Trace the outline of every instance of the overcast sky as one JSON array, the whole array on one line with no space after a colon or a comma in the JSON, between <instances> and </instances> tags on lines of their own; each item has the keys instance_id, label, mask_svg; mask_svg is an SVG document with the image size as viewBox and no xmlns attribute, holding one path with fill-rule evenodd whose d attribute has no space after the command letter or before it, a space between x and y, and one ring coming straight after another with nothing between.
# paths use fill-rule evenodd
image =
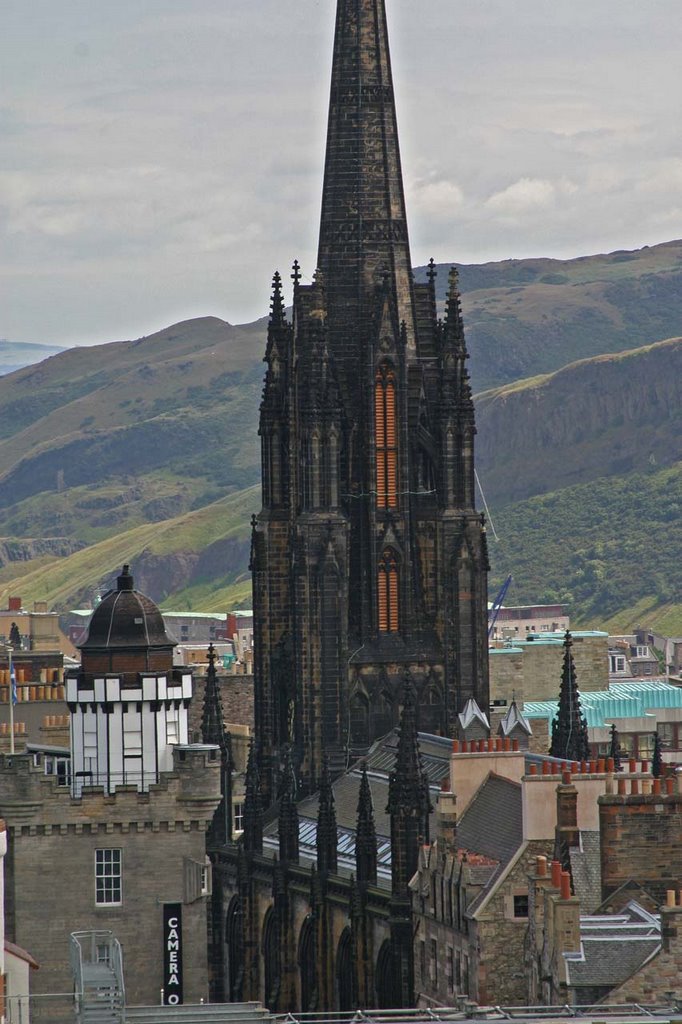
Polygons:
<instances>
[{"instance_id":1,"label":"overcast sky","mask_svg":"<svg viewBox=\"0 0 682 1024\"><path fill-rule=\"evenodd\" d=\"M299 259L308 276L314 268L335 6L334 0L0 0L0 336L16 341L80 344L139 337L183 318L211 314L238 324L266 313L272 271ZM682 237L682 0L387 0L413 259L472 262L531 256L568 257L650 244Z\"/></svg>"}]
</instances>

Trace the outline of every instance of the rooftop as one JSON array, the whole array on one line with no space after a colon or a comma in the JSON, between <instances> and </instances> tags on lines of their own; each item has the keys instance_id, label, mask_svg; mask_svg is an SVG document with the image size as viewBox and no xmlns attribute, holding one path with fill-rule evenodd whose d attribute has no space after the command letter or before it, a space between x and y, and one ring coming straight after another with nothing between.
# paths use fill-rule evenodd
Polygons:
<instances>
[{"instance_id":1,"label":"rooftop","mask_svg":"<svg viewBox=\"0 0 682 1024\"><path fill-rule=\"evenodd\" d=\"M636 679L610 683L608 691L581 691L580 696L581 706L589 727L602 727L611 723L613 719L641 717L652 709L669 708L682 708L682 688L662 680L642 679ZM558 701L531 701L524 703L524 715L530 720L545 718L552 722L557 714Z\"/></svg>"}]
</instances>

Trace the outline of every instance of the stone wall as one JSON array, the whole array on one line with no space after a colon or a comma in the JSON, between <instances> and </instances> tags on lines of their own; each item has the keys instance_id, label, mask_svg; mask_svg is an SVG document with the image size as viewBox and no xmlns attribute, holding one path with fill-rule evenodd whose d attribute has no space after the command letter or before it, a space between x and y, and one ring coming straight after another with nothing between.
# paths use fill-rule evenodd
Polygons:
<instances>
[{"instance_id":1,"label":"stone wall","mask_svg":"<svg viewBox=\"0 0 682 1024\"><path fill-rule=\"evenodd\" d=\"M74 799L27 756L0 757L0 810L7 823L9 847L6 868L6 913L7 937L32 953L41 966L31 979L33 993L69 993L74 986L69 965L69 934L76 930L111 929L123 946L125 984L129 1003L158 1003L162 980L162 921L163 903L182 903L184 1001L195 1002L207 997L206 900L196 888L197 873L205 858L205 830L219 799L219 762L216 748L175 748L174 771L163 776L161 783L142 794L125 786L109 797L99 790L86 791L81 799ZM116 849L121 851L122 903L99 907L95 902L95 850ZM31 1020L51 1024L60 1019L58 1006L37 999Z\"/></svg>"},{"instance_id":2,"label":"stone wall","mask_svg":"<svg viewBox=\"0 0 682 1024\"><path fill-rule=\"evenodd\" d=\"M603 795L599 800L601 843L602 894L604 900L622 884L634 879L663 903L668 889L676 889L682 876L682 794L630 794Z\"/></svg>"},{"instance_id":3,"label":"stone wall","mask_svg":"<svg viewBox=\"0 0 682 1024\"><path fill-rule=\"evenodd\" d=\"M241 674L219 674L218 679L223 709L225 726L228 731L235 725L248 727L253 733L254 719L254 688L253 675ZM194 696L189 709L189 734L193 741L198 742L201 737L201 723L203 710L205 686L205 676L194 675Z\"/></svg>"},{"instance_id":4,"label":"stone wall","mask_svg":"<svg viewBox=\"0 0 682 1024\"><path fill-rule=\"evenodd\" d=\"M474 997L479 1003L499 1005L524 1005L527 997L527 983L524 965L524 946L528 922L527 914L514 916L515 897L528 897L528 876L539 855L547 856L552 852L553 840L526 842L515 858L500 884L495 887L490 897L475 914L475 925L470 944L478 951L478 991Z\"/></svg>"},{"instance_id":5,"label":"stone wall","mask_svg":"<svg viewBox=\"0 0 682 1024\"><path fill-rule=\"evenodd\" d=\"M525 643L518 646L493 652L490 657L490 701L505 700L509 703L515 697L517 702L558 699L564 652L563 643L556 641L539 640ZM587 691L608 689L608 638L606 634L598 636L574 634L572 650L579 689Z\"/></svg>"}]
</instances>

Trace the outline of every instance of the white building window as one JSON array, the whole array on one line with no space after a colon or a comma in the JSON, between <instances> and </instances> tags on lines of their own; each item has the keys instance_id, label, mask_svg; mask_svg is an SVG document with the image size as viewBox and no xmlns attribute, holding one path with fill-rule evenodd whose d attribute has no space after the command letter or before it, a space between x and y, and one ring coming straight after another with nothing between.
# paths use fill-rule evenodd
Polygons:
<instances>
[{"instance_id":1,"label":"white building window","mask_svg":"<svg viewBox=\"0 0 682 1024\"><path fill-rule=\"evenodd\" d=\"M123 712L124 753L126 757L140 757L142 754L142 714L136 710Z\"/></svg>"},{"instance_id":2,"label":"white building window","mask_svg":"<svg viewBox=\"0 0 682 1024\"><path fill-rule=\"evenodd\" d=\"M612 674L625 672L626 668L626 662L624 656L609 655L609 672Z\"/></svg>"},{"instance_id":3,"label":"white building window","mask_svg":"<svg viewBox=\"0 0 682 1024\"><path fill-rule=\"evenodd\" d=\"M95 854L95 873L96 895L95 901L97 905L118 905L122 903L122 849L96 849Z\"/></svg>"},{"instance_id":4,"label":"white building window","mask_svg":"<svg viewBox=\"0 0 682 1024\"><path fill-rule=\"evenodd\" d=\"M640 657L644 658L649 657L649 650L648 646L636 646L636 657Z\"/></svg>"},{"instance_id":5,"label":"white building window","mask_svg":"<svg viewBox=\"0 0 682 1024\"><path fill-rule=\"evenodd\" d=\"M237 803L233 805L233 833L239 833L243 832L244 810L244 805L241 803Z\"/></svg>"},{"instance_id":6,"label":"white building window","mask_svg":"<svg viewBox=\"0 0 682 1024\"><path fill-rule=\"evenodd\" d=\"M168 709L166 713L166 741L168 745L179 744L179 711L176 709Z\"/></svg>"},{"instance_id":7,"label":"white building window","mask_svg":"<svg viewBox=\"0 0 682 1024\"><path fill-rule=\"evenodd\" d=\"M97 719L95 713L88 710L83 715L83 752L84 764L86 768L92 770L96 767L97 761Z\"/></svg>"}]
</instances>

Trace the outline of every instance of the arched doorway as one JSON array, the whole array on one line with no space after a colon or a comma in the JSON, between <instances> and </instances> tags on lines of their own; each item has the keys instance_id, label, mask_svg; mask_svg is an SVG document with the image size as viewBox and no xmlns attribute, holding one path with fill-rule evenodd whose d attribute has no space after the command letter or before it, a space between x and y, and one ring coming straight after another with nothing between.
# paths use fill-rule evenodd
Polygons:
<instances>
[{"instance_id":1,"label":"arched doorway","mask_svg":"<svg viewBox=\"0 0 682 1024\"><path fill-rule=\"evenodd\" d=\"M346 927L342 933L338 944L336 960L336 973L337 1007L339 1011L349 1011L355 1009L355 1002L354 983L352 965L352 937L350 928Z\"/></svg>"},{"instance_id":2,"label":"arched doorway","mask_svg":"<svg viewBox=\"0 0 682 1024\"><path fill-rule=\"evenodd\" d=\"M235 895L230 902L227 910L225 927L226 961L227 976L225 980L225 991L229 1002L240 1002L242 998L244 957L243 950L242 916L239 897Z\"/></svg>"},{"instance_id":3,"label":"arched doorway","mask_svg":"<svg viewBox=\"0 0 682 1024\"><path fill-rule=\"evenodd\" d=\"M301 1011L305 1012L316 1009L317 998L315 962L315 947L313 927L311 916L308 915L302 925L299 939L298 958L300 977L301 1005Z\"/></svg>"},{"instance_id":4,"label":"arched doorway","mask_svg":"<svg viewBox=\"0 0 682 1024\"><path fill-rule=\"evenodd\" d=\"M391 1008L395 1006L393 978L393 966L390 943L387 938L381 946L378 954L375 978L376 978L376 995L378 1008Z\"/></svg>"},{"instance_id":5,"label":"arched doorway","mask_svg":"<svg viewBox=\"0 0 682 1024\"><path fill-rule=\"evenodd\" d=\"M271 907L266 913L263 924L262 950L264 970L264 1000L268 1008L273 1012L277 1011L280 983L280 955L279 930L277 918Z\"/></svg>"}]
</instances>

